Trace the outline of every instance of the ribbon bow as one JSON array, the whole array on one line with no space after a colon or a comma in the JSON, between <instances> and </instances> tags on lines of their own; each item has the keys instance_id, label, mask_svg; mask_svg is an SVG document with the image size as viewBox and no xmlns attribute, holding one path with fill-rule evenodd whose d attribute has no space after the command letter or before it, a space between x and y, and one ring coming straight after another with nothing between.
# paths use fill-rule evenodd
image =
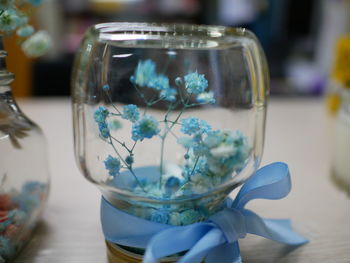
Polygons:
<instances>
[{"instance_id":1,"label":"ribbon bow","mask_svg":"<svg viewBox=\"0 0 350 263\"><path fill-rule=\"evenodd\" d=\"M157 263L157 259L185 251L189 251L177 263L199 263L205 258L205 263L226 263L241 262L238 239L245 237L247 233L261 236L279 242L291 245L301 245L308 242L305 238L293 231L289 219L264 219L244 207L252 199L280 199L288 195L291 189L291 183L288 166L283 163L274 163L260 169L249 179L245 183L234 200L228 203L226 208L212 216L207 221L184 226L174 226L153 222L131 215L119 210L102 198L101 209L101 219L103 231L106 239L111 242L126 246L142 248L146 248L143 263Z\"/></svg>"}]
</instances>

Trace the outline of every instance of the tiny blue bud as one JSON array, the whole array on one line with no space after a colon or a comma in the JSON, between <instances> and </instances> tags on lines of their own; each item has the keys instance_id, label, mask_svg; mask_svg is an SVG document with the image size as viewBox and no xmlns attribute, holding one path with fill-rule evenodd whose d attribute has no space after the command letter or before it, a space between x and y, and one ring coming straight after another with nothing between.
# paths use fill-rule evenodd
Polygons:
<instances>
[{"instance_id":1,"label":"tiny blue bud","mask_svg":"<svg viewBox=\"0 0 350 263\"><path fill-rule=\"evenodd\" d=\"M129 165L133 164L134 160L135 159L131 156L128 156L125 158L125 162Z\"/></svg>"},{"instance_id":2,"label":"tiny blue bud","mask_svg":"<svg viewBox=\"0 0 350 263\"><path fill-rule=\"evenodd\" d=\"M110 89L109 85L108 84L104 84L106 85L103 85L103 90L105 91L109 91Z\"/></svg>"},{"instance_id":3,"label":"tiny blue bud","mask_svg":"<svg viewBox=\"0 0 350 263\"><path fill-rule=\"evenodd\" d=\"M180 86L182 83L182 79L179 77L178 76L175 80L176 85Z\"/></svg>"},{"instance_id":4,"label":"tiny blue bud","mask_svg":"<svg viewBox=\"0 0 350 263\"><path fill-rule=\"evenodd\" d=\"M165 188L170 189L168 190L173 190L178 188L180 186L180 182L179 178L172 176L168 178L165 184Z\"/></svg>"},{"instance_id":5,"label":"tiny blue bud","mask_svg":"<svg viewBox=\"0 0 350 263\"><path fill-rule=\"evenodd\" d=\"M189 157L189 154L186 153L184 156L185 159L189 159L190 155Z\"/></svg>"}]
</instances>

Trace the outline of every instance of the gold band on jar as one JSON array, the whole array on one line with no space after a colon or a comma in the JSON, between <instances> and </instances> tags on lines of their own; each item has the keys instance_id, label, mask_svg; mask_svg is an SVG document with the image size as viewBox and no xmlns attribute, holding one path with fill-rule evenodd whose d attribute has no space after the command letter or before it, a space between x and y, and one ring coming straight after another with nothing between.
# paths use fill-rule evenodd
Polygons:
<instances>
[{"instance_id":1,"label":"gold band on jar","mask_svg":"<svg viewBox=\"0 0 350 263\"><path fill-rule=\"evenodd\" d=\"M107 249L108 262L111 263L141 263L142 261L142 256L128 251L115 244L106 241ZM160 262L165 263L171 263L175 262L178 258L173 257L171 258L164 259L162 260L161 258Z\"/></svg>"}]
</instances>

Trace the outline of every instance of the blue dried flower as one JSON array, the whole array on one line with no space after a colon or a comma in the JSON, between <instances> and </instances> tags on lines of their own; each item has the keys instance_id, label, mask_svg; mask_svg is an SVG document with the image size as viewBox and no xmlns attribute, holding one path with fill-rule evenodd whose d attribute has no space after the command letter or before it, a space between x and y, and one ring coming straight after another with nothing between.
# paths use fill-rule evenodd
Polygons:
<instances>
[{"instance_id":1,"label":"blue dried flower","mask_svg":"<svg viewBox=\"0 0 350 263\"><path fill-rule=\"evenodd\" d=\"M28 2L30 4L34 6L36 6L40 5L43 1L44 0L26 0L26 2Z\"/></svg>"},{"instance_id":2,"label":"blue dried flower","mask_svg":"<svg viewBox=\"0 0 350 263\"><path fill-rule=\"evenodd\" d=\"M8 226L12 224L12 221L10 217L8 215L8 219L2 222L0 222L0 230L1 232L5 230Z\"/></svg>"},{"instance_id":3,"label":"blue dried flower","mask_svg":"<svg viewBox=\"0 0 350 263\"><path fill-rule=\"evenodd\" d=\"M177 226L181 225L180 213L176 212L171 212L169 216L168 224L169 224Z\"/></svg>"},{"instance_id":4,"label":"blue dried flower","mask_svg":"<svg viewBox=\"0 0 350 263\"><path fill-rule=\"evenodd\" d=\"M27 181L22 187L22 191L28 194L39 192L43 191L45 187L45 185L36 181Z\"/></svg>"},{"instance_id":5,"label":"blue dried flower","mask_svg":"<svg viewBox=\"0 0 350 263\"><path fill-rule=\"evenodd\" d=\"M115 176L119 173L121 166L120 160L110 155L104 160L105 168L109 171L109 175L114 176Z\"/></svg>"},{"instance_id":6,"label":"blue dried flower","mask_svg":"<svg viewBox=\"0 0 350 263\"><path fill-rule=\"evenodd\" d=\"M117 130L122 128L122 123L118 120L112 120L108 122L108 128L112 130Z\"/></svg>"},{"instance_id":7,"label":"blue dried flower","mask_svg":"<svg viewBox=\"0 0 350 263\"><path fill-rule=\"evenodd\" d=\"M0 236L0 253L1 257L8 258L10 258L15 252L15 248L11 243L11 241L7 238L3 236Z\"/></svg>"},{"instance_id":8,"label":"blue dried flower","mask_svg":"<svg viewBox=\"0 0 350 263\"><path fill-rule=\"evenodd\" d=\"M198 174L202 176L206 176L207 175L208 167L207 158L204 156L194 156L193 153L189 156L191 157L186 161L186 165L183 168L183 175L187 178L189 178L194 175Z\"/></svg>"},{"instance_id":9,"label":"blue dried flower","mask_svg":"<svg viewBox=\"0 0 350 263\"><path fill-rule=\"evenodd\" d=\"M174 102L176 101L176 97L177 93L176 89L171 88L167 88L167 89L161 91L159 97L167 101Z\"/></svg>"},{"instance_id":10,"label":"blue dried flower","mask_svg":"<svg viewBox=\"0 0 350 263\"><path fill-rule=\"evenodd\" d=\"M4 10L0 16L0 30L5 31L12 31L18 27L20 23L20 19L16 11L12 9L6 9L8 10Z\"/></svg>"},{"instance_id":11,"label":"blue dried flower","mask_svg":"<svg viewBox=\"0 0 350 263\"><path fill-rule=\"evenodd\" d=\"M94 113L94 119L97 123L101 123L105 122L107 117L108 117L109 113L108 109L102 106L100 106Z\"/></svg>"},{"instance_id":12,"label":"blue dried flower","mask_svg":"<svg viewBox=\"0 0 350 263\"><path fill-rule=\"evenodd\" d=\"M105 91L109 91L110 90L110 86L108 84L104 84L106 85L103 85L102 89Z\"/></svg>"},{"instance_id":13,"label":"blue dried flower","mask_svg":"<svg viewBox=\"0 0 350 263\"><path fill-rule=\"evenodd\" d=\"M30 57L38 57L44 55L49 49L52 45L52 41L49 35L46 31L42 30L41 30L32 35L22 43L21 47L25 54Z\"/></svg>"},{"instance_id":14,"label":"blue dried flower","mask_svg":"<svg viewBox=\"0 0 350 263\"><path fill-rule=\"evenodd\" d=\"M149 82L149 87L159 91L161 90L165 90L170 88L169 81L168 77L167 77L164 75L160 74L160 75L154 77L150 83Z\"/></svg>"},{"instance_id":15,"label":"blue dried flower","mask_svg":"<svg viewBox=\"0 0 350 263\"><path fill-rule=\"evenodd\" d=\"M205 138L203 143L208 149L205 154L208 160L209 170L216 174L219 177L225 176L231 174L235 170L239 170L244 166L246 161L249 156L250 152L249 144L246 137L239 131L221 131L219 130L210 132L206 138Z\"/></svg>"},{"instance_id":16,"label":"blue dried flower","mask_svg":"<svg viewBox=\"0 0 350 263\"><path fill-rule=\"evenodd\" d=\"M188 74L184 77L185 81L185 86L189 93L198 94L203 93L208 86L208 82L204 74L199 74L196 72Z\"/></svg>"},{"instance_id":17,"label":"blue dried flower","mask_svg":"<svg viewBox=\"0 0 350 263\"><path fill-rule=\"evenodd\" d=\"M106 123L104 122L102 122L98 124L99 130L100 132L100 136L104 138L108 138L110 136L110 132L108 127Z\"/></svg>"},{"instance_id":18,"label":"blue dried flower","mask_svg":"<svg viewBox=\"0 0 350 263\"><path fill-rule=\"evenodd\" d=\"M204 120L200 120L197 118L193 117L189 117L181 120L181 132L188 135L198 134L207 133L211 130L211 126L205 121Z\"/></svg>"},{"instance_id":19,"label":"blue dried flower","mask_svg":"<svg viewBox=\"0 0 350 263\"><path fill-rule=\"evenodd\" d=\"M169 217L166 211L164 211L154 210L154 211L151 216L150 220L154 222L160 223L167 224L167 223L169 219Z\"/></svg>"},{"instance_id":20,"label":"blue dried flower","mask_svg":"<svg viewBox=\"0 0 350 263\"><path fill-rule=\"evenodd\" d=\"M187 225L192 224L196 222L200 221L201 217L200 213L193 209L189 209L180 213L180 220L182 225Z\"/></svg>"},{"instance_id":21,"label":"blue dried flower","mask_svg":"<svg viewBox=\"0 0 350 263\"><path fill-rule=\"evenodd\" d=\"M30 213L36 208L40 205L41 201L40 202L40 197L36 194L21 193L21 194L16 196L13 198L13 202L19 204L19 209L25 211L26 213Z\"/></svg>"},{"instance_id":22,"label":"blue dried flower","mask_svg":"<svg viewBox=\"0 0 350 263\"><path fill-rule=\"evenodd\" d=\"M28 214L27 213L23 211L18 209L14 209L9 212L8 217L11 218L16 225L22 225L26 222L28 218ZM30 210L29 214L31 212Z\"/></svg>"},{"instance_id":23,"label":"blue dried flower","mask_svg":"<svg viewBox=\"0 0 350 263\"><path fill-rule=\"evenodd\" d=\"M18 36L23 37L27 37L33 34L34 32L34 28L32 26L28 25L25 26L21 27L16 31L16 32Z\"/></svg>"},{"instance_id":24,"label":"blue dried flower","mask_svg":"<svg viewBox=\"0 0 350 263\"><path fill-rule=\"evenodd\" d=\"M154 62L150 59L143 61L139 61L139 62L133 76L131 76L130 80L131 82L140 86L145 86L149 87L154 79L156 78L156 66Z\"/></svg>"},{"instance_id":25,"label":"blue dried flower","mask_svg":"<svg viewBox=\"0 0 350 263\"><path fill-rule=\"evenodd\" d=\"M133 124L132 129L132 139L135 141L139 140L143 140L145 138L151 138L155 135L156 135L160 132L159 125L158 121L153 117L149 115L144 115L143 118Z\"/></svg>"},{"instance_id":26,"label":"blue dried flower","mask_svg":"<svg viewBox=\"0 0 350 263\"><path fill-rule=\"evenodd\" d=\"M191 137L179 137L177 140L177 142L187 149L194 146L195 144L195 143Z\"/></svg>"},{"instance_id":27,"label":"blue dried flower","mask_svg":"<svg viewBox=\"0 0 350 263\"><path fill-rule=\"evenodd\" d=\"M136 122L139 118L140 115L139 110L137 106L133 104L128 104L130 105L123 106L123 112L121 116L124 119L128 120L132 122Z\"/></svg>"},{"instance_id":28,"label":"blue dried flower","mask_svg":"<svg viewBox=\"0 0 350 263\"><path fill-rule=\"evenodd\" d=\"M217 101L214 99L214 95L213 92L203 92L205 93L201 93L197 96L196 100L198 103L205 104L213 104Z\"/></svg>"}]
</instances>

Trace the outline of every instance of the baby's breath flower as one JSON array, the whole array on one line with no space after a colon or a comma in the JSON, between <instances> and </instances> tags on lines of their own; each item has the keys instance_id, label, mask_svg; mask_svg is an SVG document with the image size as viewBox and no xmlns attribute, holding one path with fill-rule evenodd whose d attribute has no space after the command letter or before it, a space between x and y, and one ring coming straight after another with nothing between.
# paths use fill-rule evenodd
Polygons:
<instances>
[{"instance_id":1,"label":"baby's breath flower","mask_svg":"<svg viewBox=\"0 0 350 263\"><path fill-rule=\"evenodd\" d=\"M2 31L9 32L14 30L18 27L19 23L19 17L17 13L14 9L6 9L8 10L4 10L0 16L0 30Z\"/></svg>"},{"instance_id":2,"label":"baby's breath flower","mask_svg":"<svg viewBox=\"0 0 350 263\"><path fill-rule=\"evenodd\" d=\"M43 55L48 51L52 44L52 41L50 37L46 31L41 30L37 32L23 42L21 47L25 54L30 57L38 57Z\"/></svg>"},{"instance_id":3,"label":"baby's breath flower","mask_svg":"<svg viewBox=\"0 0 350 263\"><path fill-rule=\"evenodd\" d=\"M108 122L108 128L112 130L116 130L114 131L121 129L122 127L122 123L118 120L112 120Z\"/></svg>"},{"instance_id":4,"label":"baby's breath flower","mask_svg":"<svg viewBox=\"0 0 350 263\"><path fill-rule=\"evenodd\" d=\"M214 96L213 92L202 92L204 93L200 93L197 97L196 100L198 103L207 104L214 104L215 102Z\"/></svg>"},{"instance_id":5,"label":"baby's breath flower","mask_svg":"<svg viewBox=\"0 0 350 263\"><path fill-rule=\"evenodd\" d=\"M160 98L164 99L164 100L172 102L176 101L176 97L177 93L176 89L171 88L167 88L167 89L161 91L159 97L160 95Z\"/></svg>"},{"instance_id":6,"label":"baby's breath flower","mask_svg":"<svg viewBox=\"0 0 350 263\"><path fill-rule=\"evenodd\" d=\"M148 87L156 77L156 67L155 63L151 60L150 59L143 61L139 61L139 62L133 76L131 76L130 81L135 84L139 86L146 86Z\"/></svg>"},{"instance_id":7,"label":"baby's breath flower","mask_svg":"<svg viewBox=\"0 0 350 263\"><path fill-rule=\"evenodd\" d=\"M184 77L185 81L185 86L189 93L198 94L203 93L208 86L208 82L204 74L199 74L196 72L188 74Z\"/></svg>"},{"instance_id":8,"label":"baby's breath flower","mask_svg":"<svg viewBox=\"0 0 350 263\"><path fill-rule=\"evenodd\" d=\"M179 137L177 140L177 142L187 149L194 146L195 142L193 141L191 137Z\"/></svg>"},{"instance_id":9,"label":"baby's breath flower","mask_svg":"<svg viewBox=\"0 0 350 263\"><path fill-rule=\"evenodd\" d=\"M112 155L107 155L109 156L104 160L105 168L109 171L109 175L114 176L115 176L119 173L121 166L120 160L117 158L110 156Z\"/></svg>"},{"instance_id":10,"label":"baby's breath flower","mask_svg":"<svg viewBox=\"0 0 350 263\"><path fill-rule=\"evenodd\" d=\"M199 118L192 117L188 117L190 118L182 119L181 122L181 132L185 133L183 134L192 135L198 133L206 133L210 131L211 129L211 127L206 121L202 120L197 119Z\"/></svg>"},{"instance_id":11,"label":"baby's breath flower","mask_svg":"<svg viewBox=\"0 0 350 263\"><path fill-rule=\"evenodd\" d=\"M32 26L28 25L25 26L21 27L16 31L16 32L18 36L23 37L27 37L33 34L34 32L34 28Z\"/></svg>"},{"instance_id":12,"label":"baby's breath flower","mask_svg":"<svg viewBox=\"0 0 350 263\"><path fill-rule=\"evenodd\" d=\"M167 213L167 211L155 210L154 210L151 216L150 220L154 222L166 224L168 222L169 218L169 217Z\"/></svg>"},{"instance_id":13,"label":"baby's breath flower","mask_svg":"<svg viewBox=\"0 0 350 263\"><path fill-rule=\"evenodd\" d=\"M110 131L106 123L107 122L102 122L98 123L98 124L100 135L100 136L104 138L108 138L110 135Z\"/></svg>"},{"instance_id":14,"label":"baby's breath flower","mask_svg":"<svg viewBox=\"0 0 350 263\"><path fill-rule=\"evenodd\" d=\"M0 236L0 255L6 258L10 258L15 252L15 248L12 244L10 240L6 237L4 236Z\"/></svg>"},{"instance_id":15,"label":"baby's breath flower","mask_svg":"<svg viewBox=\"0 0 350 263\"><path fill-rule=\"evenodd\" d=\"M15 223L17 225L21 225L25 223L28 218L28 214L25 212L21 210L18 209L14 209L9 212L8 217L13 219L13 223Z\"/></svg>"},{"instance_id":16,"label":"baby's breath flower","mask_svg":"<svg viewBox=\"0 0 350 263\"><path fill-rule=\"evenodd\" d=\"M132 122L136 122L139 118L139 114L140 116L139 110L137 106L133 104L128 104L130 105L123 106L123 112L121 116L124 119L128 120Z\"/></svg>"},{"instance_id":17,"label":"baby's breath flower","mask_svg":"<svg viewBox=\"0 0 350 263\"><path fill-rule=\"evenodd\" d=\"M193 209L189 209L184 211L180 214L181 225L187 225L192 224L199 221L201 217L199 212Z\"/></svg>"},{"instance_id":18,"label":"baby's breath flower","mask_svg":"<svg viewBox=\"0 0 350 263\"><path fill-rule=\"evenodd\" d=\"M169 219L168 224L169 222L169 224L178 226L182 224L181 223L180 213L176 212L172 212L171 214L170 212Z\"/></svg>"},{"instance_id":19,"label":"baby's breath flower","mask_svg":"<svg viewBox=\"0 0 350 263\"><path fill-rule=\"evenodd\" d=\"M94 113L94 120L98 123L105 122L107 117L109 114L109 113L108 109L102 106L100 106Z\"/></svg>"},{"instance_id":20,"label":"baby's breath flower","mask_svg":"<svg viewBox=\"0 0 350 263\"><path fill-rule=\"evenodd\" d=\"M168 76L167 78L165 75L159 74L161 75L156 76L155 75L151 81L150 80L149 87L159 91L161 90L165 90L170 88Z\"/></svg>"},{"instance_id":21,"label":"baby's breath flower","mask_svg":"<svg viewBox=\"0 0 350 263\"><path fill-rule=\"evenodd\" d=\"M151 138L155 135L156 135L160 132L159 125L158 121L153 117L149 115L144 115L143 118L134 123L132 127L132 139L135 141L139 140L143 140L145 138Z\"/></svg>"},{"instance_id":22,"label":"baby's breath flower","mask_svg":"<svg viewBox=\"0 0 350 263\"><path fill-rule=\"evenodd\" d=\"M204 145L208 146L208 150L205 154L208 160L209 170L210 170L219 176L224 176L228 175L234 171L240 169L244 166L245 162L249 156L250 148L246 137L239 131L218 130L209 133L207 137L204 140Z\"/></svg>"}]
</instances>

